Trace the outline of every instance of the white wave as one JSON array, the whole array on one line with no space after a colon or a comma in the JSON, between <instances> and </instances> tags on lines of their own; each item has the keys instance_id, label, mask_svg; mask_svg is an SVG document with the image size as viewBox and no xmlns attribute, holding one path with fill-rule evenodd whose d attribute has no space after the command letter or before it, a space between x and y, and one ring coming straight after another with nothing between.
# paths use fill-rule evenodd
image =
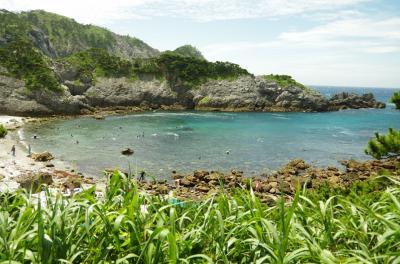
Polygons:
<instances>
[{"instance_id":1,"label":"white wave","mask_svg":"<svg viewBox=\"0 0 400 264\"><path fill-rule=\"evenodd\" d=\"M170 135L175 137L179 137L179 134L170 132L167 132L166 135Z\"/></svg>"}]
</instances>

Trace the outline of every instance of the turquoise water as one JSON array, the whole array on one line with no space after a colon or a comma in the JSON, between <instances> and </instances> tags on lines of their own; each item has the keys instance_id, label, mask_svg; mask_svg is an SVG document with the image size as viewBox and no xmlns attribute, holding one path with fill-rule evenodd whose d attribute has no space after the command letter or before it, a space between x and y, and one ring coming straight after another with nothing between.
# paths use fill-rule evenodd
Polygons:
<instances>
[{"instance_id":1,"label":"turquoise water","mask_svg":"<svg viewBox=\"0 0 400 264\"><path fill-rule=\"evenodd\" d=\"M338 160L351 158L360 159L369 158L364 153L365 144L375 132L385 132L388 127L400 128L400 112L390 106L386 109L350 110L326 113L227 113L205 112L167 112L141 113L123 116L114 116L101 120L85 117L54 122L40 127L34 126L26 127L22 134L32 146L33 151L50 151L58 158L71 162L79 171L93 175L101 175L101 170L106 167L117 167L125 170L130 166L133 171L142 169L159 178L168 178L172 170L187 172L195 169L220 170L238 169L250 174L257 174L275 169L294 158L301 158L316 165L337 165ZM121 156L120 151L127 147L134 149L135 153L130 157ZM38 135L38 140L31 139L33 135Z\"/></svg>"}]
</instances>

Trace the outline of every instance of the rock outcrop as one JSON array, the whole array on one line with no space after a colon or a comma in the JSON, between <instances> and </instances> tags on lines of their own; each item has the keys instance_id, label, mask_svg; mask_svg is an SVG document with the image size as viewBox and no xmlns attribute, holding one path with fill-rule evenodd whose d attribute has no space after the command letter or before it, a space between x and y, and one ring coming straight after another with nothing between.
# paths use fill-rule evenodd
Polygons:
<instances>
[{"instance_id":1,"label":"rock outcrop","mask_svg":"<svg viewBox=\"0 0 400 264\"><path fill-rule=\"evenodd\" d=\"M315 111L326 111L328 106L328 102L321 94L314 90L291 86L285 88L279 87L277 83L267 80L261 76L254 77L252 76L245 76L232 81L222 80L213 80L209 81L192 91L194 95L195 108L199 110L213 110L236 111L256 111L279 112L304 111L308 112Z\"/></svg>"},{"instance_id":2,"label":"rock outcrop","mask_svg":"<svg viewBox=\"0 0 400 264\"><path fill-rule=\"evenodd\" d=\"M337 94L328 100L328 104L329 106L328 110L334 111L337 110L349 109L372 108L385 108L385 104L381 102L376 101L372 93L369 93L359 96L355 94L351 93L343 92L344 93Z\"/></svg>"}]
</instances>

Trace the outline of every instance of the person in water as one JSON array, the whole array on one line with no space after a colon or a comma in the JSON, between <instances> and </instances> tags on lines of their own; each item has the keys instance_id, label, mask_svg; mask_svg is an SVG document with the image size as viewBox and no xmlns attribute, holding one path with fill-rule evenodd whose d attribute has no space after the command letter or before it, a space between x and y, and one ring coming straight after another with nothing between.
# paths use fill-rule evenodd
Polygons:
<instances>
[{"instance_id":1,"label":"person in water","mask_svg":"<svg viewBox=\"0 0 400 264\"><path fill-rule=\"evenodd\" d=\"M28 144L28 157L32 156L31 155L31 146L32 145Z\"/></svg>"},{"instance_id":2,"label":"person in water","mask_svg":"<svg viewBox=\"0 0 400 264\"><path fill-rule=\"evenodd\" d=\"M14 157L15 157L16 149L14 144L11 149L11 152Z\"/></svg>"}]
</instances>

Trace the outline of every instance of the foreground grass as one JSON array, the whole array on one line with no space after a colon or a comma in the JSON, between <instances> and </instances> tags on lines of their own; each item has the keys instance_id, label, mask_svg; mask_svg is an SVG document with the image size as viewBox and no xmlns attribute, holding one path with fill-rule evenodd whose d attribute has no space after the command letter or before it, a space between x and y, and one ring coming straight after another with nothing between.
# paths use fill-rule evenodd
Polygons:
<instances>
[{"instance_id":1,"label":"foreground grass","mask_svg":"<svg viewBox=\"0 0 400 264\"><path fill-rule=\"evenodd\" d=\"M38 200L23 192L1 196L0 207L0 263L11 263L27 262L40 263L243 263L400 263L400 182L393 178L382 178L390 188L366 188L357 186L353 192L347 190L345 196L334 190L328 190L339 195L330 194L328 198L324 198L327 193L309 193L300 190L289 204L282 200L272 207L261 203L252 192L239 190L229 197L224 194L199 202L182 203L172 198L151 197L138 192L135 184L116 172L111 179L103 199L95 199L92 189L69 198L47 192L44 198Z\"/></svg>"}]
</instances>

